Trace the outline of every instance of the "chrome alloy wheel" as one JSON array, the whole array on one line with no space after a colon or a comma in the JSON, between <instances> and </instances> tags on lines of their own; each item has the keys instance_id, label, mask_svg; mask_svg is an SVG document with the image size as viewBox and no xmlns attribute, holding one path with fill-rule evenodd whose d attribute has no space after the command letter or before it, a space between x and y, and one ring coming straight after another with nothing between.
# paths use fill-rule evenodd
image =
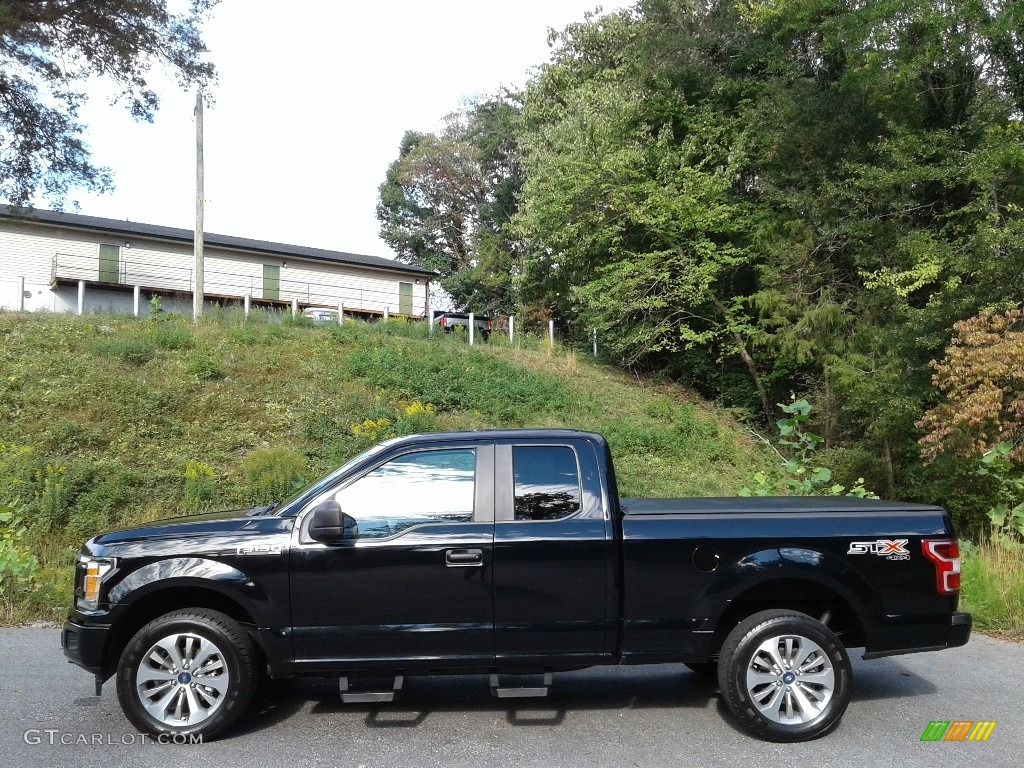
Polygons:
<instances>
[{"instance_id":1,"label":"chrome alloy wheel","mask_svg":"<svg viewBox=\"0 0 1024 768\"><path fill-rule=\"evenodd\" d=\"M831 660L822 647L805 637L797 635L779 635L765 640L756 649L746 670L746 685L749 697L762 715L779 724L796 725L812 721L820 715L832 699L836 684L835 673Z\"/></svg>"},{"instance_id":2,"label":"chrome alloy wheel","mask_svg":"<svg viewBox=\"0 0 1024 768\"><path fill-rule=\"evenodd\" d=\"M150 716L170 727L192 726L203 722L212 716L223 703L229 690L230 676L222 651L209 640L192 633L174 633L157 640L143 656L135 675L135 686L140 703Z\"/></svg>"}]
</instances>

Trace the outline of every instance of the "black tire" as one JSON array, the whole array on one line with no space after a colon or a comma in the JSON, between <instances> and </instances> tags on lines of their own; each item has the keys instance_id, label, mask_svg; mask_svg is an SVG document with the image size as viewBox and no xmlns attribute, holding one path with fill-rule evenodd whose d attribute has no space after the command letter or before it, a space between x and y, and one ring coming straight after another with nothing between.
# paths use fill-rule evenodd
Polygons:
<instances>
[{"instance_id":1,"label":"black tire","mask_svg":"<svg viewBox=\"0 0 1024 768\"><path fill-rule=\"evenodd\" d=\"M776 742L796 742L819 738L837 727L849 703L852 677L852 668L845 648L828 628L808 615L792 611L770 610L756 613L739 623L726 638L719 655L718 679L723 698L728 708L745 731L759 738Z\"/></svg>"},{"instance_id":2,"label":"black tire","mask_svg":"<svg viewBox=\"0 0 1024 768\"><path fill-rule=\"evenodd\" d=\"M117 691L122 710L136 728L153 735L172 734L211 737L230 727L245 711L252 699L258 680L255 664L256 654L251 639L236 621L220 612L207 609L184 609L165 614L142 627L129 642L121 656L117 672Z\"/></svg>"}]
</instances>

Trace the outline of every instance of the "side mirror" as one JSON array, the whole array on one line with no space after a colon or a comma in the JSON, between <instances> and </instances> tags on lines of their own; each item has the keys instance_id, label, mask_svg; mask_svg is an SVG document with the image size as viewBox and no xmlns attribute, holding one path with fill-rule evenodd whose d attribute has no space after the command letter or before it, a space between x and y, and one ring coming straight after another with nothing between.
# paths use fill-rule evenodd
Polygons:
<instances>
[{"instance_id":1,"label":"side mirror","mask_svg":"<svg viewBox=\"0 0 1024 768\"><path fill-rule=\"evenodd\" d=\"M355 519L342 512L340 505L337 501L330 500L321 503L313 511L308 530L309 535L312 539L327 543L355 537L359 531Z\"/></svg>"}]
</instances>

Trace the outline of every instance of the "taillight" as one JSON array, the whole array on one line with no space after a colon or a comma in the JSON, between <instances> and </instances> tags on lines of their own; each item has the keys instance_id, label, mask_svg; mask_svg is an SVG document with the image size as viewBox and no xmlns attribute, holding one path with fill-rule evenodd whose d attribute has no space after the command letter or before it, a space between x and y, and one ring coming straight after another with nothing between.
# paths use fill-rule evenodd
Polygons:
<instances>
[{"instance_id":1,"label":"taillight","mask_svg":"<svg viewBox=\"0 0 1024 768\"><path fill-rule=\"evenodd\" d=\"M486 325L487 329L487 330L491 330L492 326L492 322L489 318Z\"/></svg>"},{"instance_id":2,"label":"taillight","mask_svg":"<svg viewBox=\"0 0 1024 768\"><path fill-rule=\"evenodd\" d=\"M441 328L446 327L446 322L447 318L444 316L442 316L439 321L439 324Z\"/></svg>"},{"instance_id":3,"label":"taillight","mask_svg":"<svg viewBox=\"0 0 1024 768\"><path fill-rule=\"evenodd\" d=\"M960 556L958 542L954 539L926 539L921 541L924 555L934 564L936 577L936 589L939 595L950 595L957 594L960 589Z\"/></svg>"}]
</instances>

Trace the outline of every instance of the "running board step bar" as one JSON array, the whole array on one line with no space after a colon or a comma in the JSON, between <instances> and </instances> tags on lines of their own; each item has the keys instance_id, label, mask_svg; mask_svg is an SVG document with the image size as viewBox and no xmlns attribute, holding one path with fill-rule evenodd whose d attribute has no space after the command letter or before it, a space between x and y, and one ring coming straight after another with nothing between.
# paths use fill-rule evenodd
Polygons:
<instances>
[{"instance_id":1,"label":"running board step bar","mask_svg":"<svg viewBox=\"0 0 1024 768\"><path fill-rule=\"evenodd\" d=\"M541 686L537 687L504 687L500 685L498 673L490 673L490 686L492 695L499 698L516 698L539 697L546 697L549 693L552 682L552 672L548 671L543 673L543 682Z\"/></svg>"},{"instance_id":2,"label":"running board step bar","mask_svg":"<svg viewBox=\"0 0 1024 768\"><path fill-rule=\"evenodd\" d=\"M345 676L339 678L340 695L343 703L379 703L392 702L402 689L404 681L404 675L395 675L391 690L378 691L366 690L360 690L354 691L350 690L349 678Z\"/></svg>"}]
</instances>

